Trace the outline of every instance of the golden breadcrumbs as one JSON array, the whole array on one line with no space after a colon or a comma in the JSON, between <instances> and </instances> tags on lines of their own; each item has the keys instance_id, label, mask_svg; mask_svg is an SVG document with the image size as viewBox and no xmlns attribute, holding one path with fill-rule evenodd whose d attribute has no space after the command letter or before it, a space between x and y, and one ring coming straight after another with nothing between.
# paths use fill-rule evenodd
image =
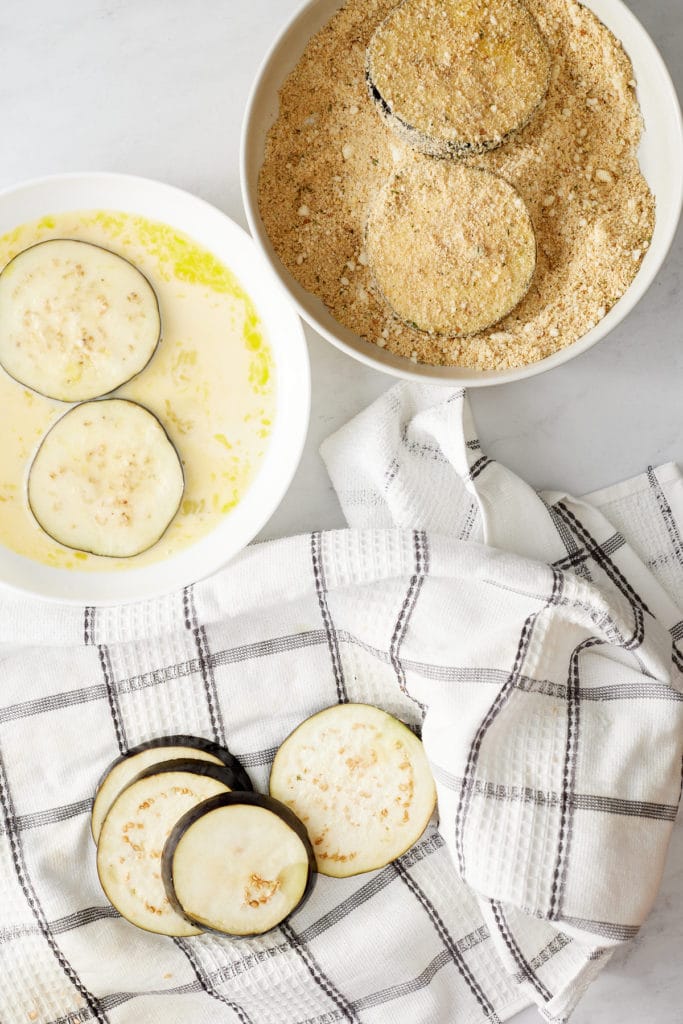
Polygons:
<instances>
[{"instance_id":1,"label":"golden breadcrumbs","mask_svg":"<svg viewBox=\"0 0 683 1024\"><path fill-rule=\"evenodd\" d=\"M421 362L496 370L533 363L578 340L598 322L631 284L654 231L654 201L637 163L637 151L642 125L631 64L618 40L577 0L527 0L549 46L553 66L547 100L527 127L501 148L466 161L499 174L518 190L530 211L538 241L537 266L531 289L515 310L493 328L463 339L422 333L399 322L374 283L364 246L364 229L369 205L385 185L396 164L425 159L396 138L378 116L365 82L366 48L376 28L395 6L394 0L348 0L345 6L311 41L281 90L279 117L271 129L259 183L260 208L264 224L283 263L303 287L322 299L339 322L376 345Z\"/></svg>"}]
</instances>

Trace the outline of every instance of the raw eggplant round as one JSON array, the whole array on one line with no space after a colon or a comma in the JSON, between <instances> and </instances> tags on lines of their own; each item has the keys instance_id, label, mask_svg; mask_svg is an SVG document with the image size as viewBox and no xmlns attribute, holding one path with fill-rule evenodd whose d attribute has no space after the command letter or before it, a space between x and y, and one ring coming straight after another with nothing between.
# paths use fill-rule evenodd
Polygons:
<instances>
[{"instance_id":1,"label":"raw eggplant round","mask_svg":"<svg viewBox=\"0 0 683 1024\"><path fill-rule=\"evenodd\" d=\"M27 487L29 507L40 527L57 542L70 548L102 556L121 558L131 557L152 547L160 540L179 509L184 489L184 473L178 453L159 420L145 408L129 400L106 399L77 405L59 419L44 437L30 467Z\"/></svg>"},{"instance_id":2,"label":"raw eggplant round","mask_svg":"<svg viewBox=\"0 0 683 1024\"><path fill-rule=\"evenodd\" d=\"M161 319L155 290L143 273L126 259L97 245L72 239L52 239L38 243L15 256L0 273L0 364L12 378L46 397L68 402L79 402L109 394L141 372L153 357L161 336Z\"/></svg>"},{"instance_id":3,"label":"raw eggplant round","mask_svg":"<svg viewBox=\"0 0 683 1024\"><path fill-rule=\"evenodd\" d=\"M217 933L240 937L261 935L273 929L298 908L309 895L314 881L315 859L305 827L287 807L272 798L256 793L231 793L215 797L191 809L178 823L167 841L162 858L162 875L169 902L188 923Z\"/></svg>"},{"instance_id":4,"label":"raw eggplant round","mask_svg":"<svg viewBox=\"0 0 683 1024\"><path fill-rule=\"evenodd\" d=\"M404 142L430 158L457 159L488 151L504 144L529 123L544 101L551 79L550 51L534 17L520 0L405 0L394 8L374 32L366 54L366 79L370 96L388 127Z\"/></svg>"},{"instance_id":5,"label":"raw eggplant round","mask_svg":"<svg viewBox=\"0 0 683 1024\"><path fill-rule=\"evenodd\" d=\"M97 843L102 823L111 805L122 790L128 785L146 768L179 758L194 758L226 766L234 772L236 781L235 790L253 790L252 783L236 757L225 748L204 738L185 735L175 735L169 737L157 738L138 745L117 759L106 769L97 785L91 815L91 828L93 839Z\"/></svg>"},{"instance_id":6,"label":"raw eggplant round","mask_svg":"<svg viewBox=\"0 0 683 1024\"><path fill-rule=\"evenodd\" d=\"M424 832L435 808L436 788L422 743L401 721L374 706L363 704L339 704L317 713L298 726L280 746L271 768L270 794L287 805L306 826L314 850L319 873L335 877L346 877L381 868L407 851Z\"/></svg>"},{"instance_id":7,"label":"raw eggplant round","mask_svg":"<svg viewBox=\"0 0 683 1024\"><path fill-rule=\"evenodd\" d=\"M230 768L198 759L180 759L146 769L115 798L102 824L97 850L97 871L105 895L124 918L144 930L172 936L196 935L201 930L177 914L167 899L161 875L161 860L164 844L177 823L189 809L211 797L231 791L237 778Z\"/></svg>"}]
</instances>

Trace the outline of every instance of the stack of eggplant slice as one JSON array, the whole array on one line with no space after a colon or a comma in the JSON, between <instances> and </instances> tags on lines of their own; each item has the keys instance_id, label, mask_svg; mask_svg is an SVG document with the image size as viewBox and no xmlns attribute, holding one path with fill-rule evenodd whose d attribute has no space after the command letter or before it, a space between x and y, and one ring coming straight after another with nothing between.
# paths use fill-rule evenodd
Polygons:
<instances>
[{"instance_id":1,"label":"stack of eggplant slice","mask_svg":"<svg viewBox=\"0 0 683 1024\"><path fill-rule=\"evenodd\" d=\"M197 737L175 736L144 743L113 763L98 786L92 810L92 833L98 848L97 866L101 884L110 902L127 920L146 930L170 936L191 936L206 930L237 937L261 935L283 922L309 895L316 872L342 878L380 868L400 856L420 838L434 811L437 794L422 743L402 722L378 708L363 704L344 704L325 709L300 724L278 749L271 772L269 797L255 792L240 762L227 749Z\"/></svg>"},{"instance_id":2,"label":"stack of eggplant slice","mask_svg":"<svg viewBox=\"0 0 683 1024\"><path fill-rule=\"evenodd\" d=\"M98 786L92 810L92 833L97 845L97 871L106 896L123 917L144 930L171 936L195 936L205 929L238 936L263 934L277 925L300 904L311 887L314 859L305 830L289 809L270 798L254 793L251 781L237 759L224 748L200 738L177 736L144 743L113 763Z\"/></svg>"}]
</instances>

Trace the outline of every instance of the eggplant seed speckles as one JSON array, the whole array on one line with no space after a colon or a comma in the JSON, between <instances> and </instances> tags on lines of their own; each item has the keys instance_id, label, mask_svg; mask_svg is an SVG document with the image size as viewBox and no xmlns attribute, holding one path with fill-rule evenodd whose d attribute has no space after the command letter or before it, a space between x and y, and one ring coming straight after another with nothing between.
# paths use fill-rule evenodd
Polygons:
<instances>
[{"instance_id":1,"label":"eggplant seed speckles","mask_svg":"<svg viewBox=\"0 0 683 1024\"><path fill-rule=\"evenodd\" d=\"M256 909L269 903L281 887L281 879L269 880L261 877L255 873L250 873L248 886L244 889L244 904L254 909Z\"/></svg>"},{"instance_id":2,"label":"eggplant seed speckles","mask_svg":"<svg viewBox=\"0 0 683 1024\"><path fill-rule=\"evenodd\" d=\"M319 868L324 873L338 875L355 874L392 860L392 849L402 853L422 831L434 806L435 790L420 742L400 723L382 711L362 705L342 705L315 715L300 726L278 750L271 773L271 794L284 801L307 826Z\"/></svg>"},{"instance_id":3,"label":"eggplant seed speckles","mask_svg":"<svg viewBox=\"0 0 683 1024\"><path fill-rule=\"evenodd\" d=\"M58 421L44 438L29 472L28 493L31 509L41 527L54 539L69 547L115 557L125 557L150 547L158 541L179 508L184 486L183 472L176 452L158 421L146 410L128 401L114 399L77 406ZM91 423L88 433L82 430L83 423ZM61 510L63 505L69 509L68 519Z\"/></svg>"},{"instance_id":4,"label":"eggplant seed speckles","mask_svg":"<svg viewBox=\"0 0 683 1024\"><path fill-rule=\"evenodd\" d=\"M229 790L230 772L222 765L199 760L175 760L166 765L152 765L146 769L115 797L104 818L98 836L98 872L106 895L125 918L146 929L172 935L195 935L198 929L184 921L172 907L164 886L161 868L163 849L178 819L190 808L206 799ZM182 769L173 766L184 765Z\"/></svg>"},{"instance_id":5,"label":"eggplant seed speckles","mask_svg":"<svg viewBox=\"0 0 683 1024\"><path fill-rule=\"evenodd\" d=\"M65 401L87 400L109 393L129 380L149 362L159 342L161 324L156 294L140 270L118 255L96 245L74 239L50 239L29 247L15 256L7 279L7 269L0 274L0 361L10 376L49 397ZM126 290L133 282L140 282L139 301L135 316L131 317L127 311ZM102 318L103 291L108 315ZM60 253L59 258L50 260L49 253ZM129 345L132 338L134 345L131 353Z\"/></svg>"},{"instance_id":6,"label":"eggplant seed speckles","mask_svg":"<svg viewBox=\"0 0 683 1024\"><path fill-rule=\"evenodd\" d=\"M238 792L216 797L197 806L179 821L165 848L163 870L171 903L192 920L221 933L232 935L260 935L276 926L302 902L312 883L313 853L303 826L282 803L259 794Z\"/></svg>"}]
</instances>

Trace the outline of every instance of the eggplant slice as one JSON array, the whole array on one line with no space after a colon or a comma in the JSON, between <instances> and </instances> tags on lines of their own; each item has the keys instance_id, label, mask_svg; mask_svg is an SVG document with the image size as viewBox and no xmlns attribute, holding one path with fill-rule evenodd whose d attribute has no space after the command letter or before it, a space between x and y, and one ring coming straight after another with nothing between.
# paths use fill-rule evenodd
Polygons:
<instances>
[{"instance_id":1,"label":"eggplant slice","mask_svg":"<svg viewBox=\"0 0 683 1024\"><path fill-rule=\"evenodd\" d=\"M407 325L425 332L455 337L474 334L496 324L519 304L530 288L536 265L536 238L530 214L520 194L502 178L487 171L455 163L419 157L397 168L371 206L366 226L366 250L377 286L398 317Z\"/></svg>"},{"instance_id":2,"label":"eggplant slice","mask_svg":"<svg viewBox=\"0 0 683 1024\"><path fill-rule=\"evenodd\" d=\"M59 419L45 436L30 468L28 483L28 502L37 522L48 535L65 546L97 555L122 558L137 555L157 543L178 511L184 488L183 470L178 454L160 422L145 408L127 400L110 399L77 405Z\"/></svg>"},{"instance_id":3,"label":"eggplant slice","mask_svg":"<svg viewBox=\"0 0 683 1024\"><path fill-rule=\"evenodd\" d=\"M306 826L315 854L319 873L335 877L345 877L377 869L391 862L411 847L423 833L435 808L436 791L422 743L402 722L376 707L362 704L345 704L328 708L305 721L286 739L276 754L270 775L270 794L291 808Z\"/></svg>"},{"instance_id":4,"label":"eggplant slice","mask_svg":"<svg viewBox=\"0 0 683 1024\"><path fill-rule=\"evenodd\" d=\"M188 922L204 929L238 937L260 935L274 928L302 904L312 887L315 858L304 826L289 809L274 799L254 793L233 794L215 797L193 808L178 823L164 848L162 873L169 902Z\"/></svg>"},{"instance_id":5,"label":"eggplant slice","mask_svg":"<svg viewBox=\"0 0 683 1024\"><path fill-rule=\"evenodd\" d=\"M442 158L461 158L491 150L506 142L530 121L546 97L551 75L551 60L548 47L532 14L517 0L406 0L395 8L375 31L367 51L366 78L370 95L384 121L399 138L427 156Z\"/></svg>"},{"instance_id":6,"label":"eggplant slice","mask_svg":"<svg viewBox=\"0 0 683 1024\"><path fill-rule=\"evenodd\" d=\"M105 772L97 786L91 814L91 829L94 841L98 843L102 823L115 799L144 769L176 759L197 759L225 766L233 771L236 785L232 789L249 791L253 789L251 781L235 756L219 745L199 737L178 735L148 741L133 748L126 754L114 761Z\"/></svg>"},{"instance_id":7,"label":"eggplant slice","mask_svg":"<svg viewBox=\"0 0 683 1024\"><path fill-rule=\"evenodd\" d=\"M144 930L172 936L197 935L201 930L176 913L167 898L161 875L161 859L164 846L177 823L189 809L214 796L230 792L238 782L230 768L198 759L180 759L146 769L114 800L102 824L97 851L97 870L102 887L109 901L124 918Z\"/></svg>"},{"instance_id":8,"label":"eggplant slice","mask_svg":"<svg viewBox=\"0 0 683 1024\"><path fill-rule=\"evenodd\" d=\"M138 374L153 357L161 336L161 323L157 297L149 281L133 264L104 248L83 241L56 239L36 244L15 256L0 273L0 365L17 381L50 398L68 402L82 401L108 394Z\"/></svg>"}]
</instances>

